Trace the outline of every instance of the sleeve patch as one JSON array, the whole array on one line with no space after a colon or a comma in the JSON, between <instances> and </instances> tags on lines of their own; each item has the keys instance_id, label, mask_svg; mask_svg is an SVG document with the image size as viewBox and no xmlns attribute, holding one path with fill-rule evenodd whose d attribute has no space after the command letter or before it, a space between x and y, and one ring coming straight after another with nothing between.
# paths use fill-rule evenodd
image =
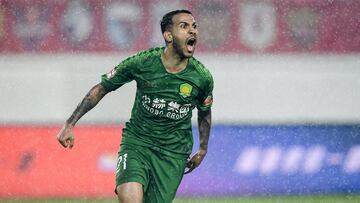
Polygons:
<instances>
[{"instance_id":1,"label":"sleeve patch","mask_svg":"<svg viewBox=\"0 0 360 203\"><path fill-rule=\"evenodd\" d=\"M107 79L109 79L113 78L116 73L116 67L114 68L109 72L106 74Z\"/></svg>"},{"instance_id":2,"label":"sleeve patch","mask_svg":"<svg viewBox=\"0 0 360 203\"><path fill-rule=\"evenodd\" d=\"M213 102L213 100L212 96L208 96L203 103L203 106L208 107L206 106L211 106Z\"/></svg>"}]
</instances>

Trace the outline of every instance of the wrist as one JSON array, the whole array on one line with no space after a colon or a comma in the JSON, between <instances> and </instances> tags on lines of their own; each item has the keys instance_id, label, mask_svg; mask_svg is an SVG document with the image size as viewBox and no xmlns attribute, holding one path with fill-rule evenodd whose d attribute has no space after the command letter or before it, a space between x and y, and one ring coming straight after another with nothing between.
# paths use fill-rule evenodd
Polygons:
<instances>
[{"instance_id":1,"label":"wrist","mask_svg":"<svg viewBox=\"0 0 360 203\"><path fill-rule=\"evenodd\" d=\"M73 128L74 126L75 125L67 121L65 124L65 128Z\"/></svg>"},{"instance_id":2,"label":"wrist","mask_svg":"<svg viewBox=\"0 0 360 203\"><path fill-rule=\"evenodd\" d=\"M199 154L204 155L208 154L207 153L207 149L201 148L199 150Z\"/></svg>"}]
</instances>

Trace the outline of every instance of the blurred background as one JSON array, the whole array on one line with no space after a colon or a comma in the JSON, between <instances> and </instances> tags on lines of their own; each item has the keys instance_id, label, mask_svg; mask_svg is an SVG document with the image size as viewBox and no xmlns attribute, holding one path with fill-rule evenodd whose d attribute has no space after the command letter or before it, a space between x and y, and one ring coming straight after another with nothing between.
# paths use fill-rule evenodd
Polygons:
<instances>
[{"instance_id":1,"label":"blurred background","mask_svg":"<svg viewBox=\"0 0 360 203\"><path fill-rule=\"evenodd\" d=\"M236 201L238 197L322 195L354 197L346 200L353 202L360 201L356 196L360 194L360 0L192 0L188 1L138 0L0 0L0 201L5 199L114 198L114 173L123 124L129 119L135 92L135 83L130 83L105 97L97 107L83 117L75 130L76 140L74 150L64 150L57 141L56 136L62 125L91 87L100 82L100 76L110 70L127 57L147 48L164 45L159 24L162 15L169 11L184 8L191 10L199 26L200 38L195 55L212 73L215 81L213 115L213 128L207 157L199 168L184 177L177 194L178 202L183 198L230 198ZM195 117L193 121L195 138L194 151L198 148L197 128Z\"/></svg>"}]
</instances>

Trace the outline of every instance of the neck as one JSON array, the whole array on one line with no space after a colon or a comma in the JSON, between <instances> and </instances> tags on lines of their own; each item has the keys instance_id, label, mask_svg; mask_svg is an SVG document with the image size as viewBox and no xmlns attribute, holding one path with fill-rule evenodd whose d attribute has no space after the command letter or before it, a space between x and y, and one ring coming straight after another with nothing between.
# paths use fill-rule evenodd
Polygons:
<instances>
[{"instance_id":1,"label":"neck","mask_svg":"<svg viewBox=\"0 0 360 203\"><path fill-rule=\"evenodd\" d=\"M184 57L182 57L173 49L175 48L166 47L164 51L161 56L162 61L166 70L171 73L176 73L180 72L186 68L188 62L188 58Z\"/></svg>"}]
</instances>

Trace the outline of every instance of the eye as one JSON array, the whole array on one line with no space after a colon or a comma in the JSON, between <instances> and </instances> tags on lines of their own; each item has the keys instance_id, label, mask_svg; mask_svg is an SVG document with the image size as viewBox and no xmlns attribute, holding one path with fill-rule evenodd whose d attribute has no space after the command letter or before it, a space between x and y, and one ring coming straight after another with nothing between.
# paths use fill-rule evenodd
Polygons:
<instances>
[{"instance_id":1,"label":"eye","mask_svg":"<svg viewBox=\"0 0 360 203\"><path fill-rule=\"evenodd\" d=\"M197 29L197 24L193 24L193 28L196 29Z\"/></svg>"},{"instance_id":2,"label":"eye","mask_svg":"<svg viewBox=\"0 0 360 203\"><path fill-rule=\"evenodd\" d=\"M184 28L183 29L187 28L187 25L189 24L184 23L180 23L180 28Z\"/></svg>"}]
</instances>

